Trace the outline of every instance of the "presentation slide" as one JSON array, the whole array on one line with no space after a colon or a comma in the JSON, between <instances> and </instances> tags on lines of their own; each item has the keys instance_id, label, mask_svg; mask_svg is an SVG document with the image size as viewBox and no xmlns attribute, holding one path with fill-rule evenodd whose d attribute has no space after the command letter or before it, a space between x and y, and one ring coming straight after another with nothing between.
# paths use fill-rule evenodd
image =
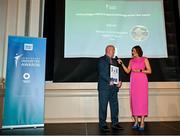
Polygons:
<instances>
[{"instance_id":1,"label":"presentation slide","mask_svg":"<svg viewBox=\"0 0 180 136\"><path fill-rule=\"evenodd\" d=\"M131 58L131 51L132 47L139 44L142 48L145 56L151 58L168 58L167 49L166 36L164 15L163 0L65 0L65 25L64 58L97 58L105 54L105 47L110 44L115 46L116 50L115 55L121 58Z\"/></svg>"}]
</instances>

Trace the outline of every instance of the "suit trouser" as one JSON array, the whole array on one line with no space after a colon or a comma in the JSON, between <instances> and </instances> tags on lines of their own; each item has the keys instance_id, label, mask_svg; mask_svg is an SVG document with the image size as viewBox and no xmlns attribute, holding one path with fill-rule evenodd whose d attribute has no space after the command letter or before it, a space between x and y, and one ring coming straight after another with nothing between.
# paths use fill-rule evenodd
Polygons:
<instances>
[{"instance_id":1,"label":"suit trouser","mask_svg":"<svg viewBox=\"0 0 180 136\"><path fill-rule=\"evenodd\" d=\"M108 102L109 102L111 114L111 117L112 125L114 125L118 124L119 121L118 120L119 109L118 104L118 98L117 93L118 95L117 91L112 88L113 89L99 90L99 95L98 93L99 97L99 123L100 127L106 126L107 110Z\"/></svg>"}]
</instances>

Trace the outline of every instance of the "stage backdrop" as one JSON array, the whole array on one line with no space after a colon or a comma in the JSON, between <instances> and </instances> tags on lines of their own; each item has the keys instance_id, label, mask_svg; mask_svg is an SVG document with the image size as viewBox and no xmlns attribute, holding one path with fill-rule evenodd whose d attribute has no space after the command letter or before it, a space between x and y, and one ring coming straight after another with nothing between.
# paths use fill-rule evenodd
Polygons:
<instances>
[{"instance_id":1,"label":"stage backdrop","mask_svg":"<svg viewBox=\"0 0 180 136\"><path fill-rule=\"evenodd\" d=\"M4 105L3 124L3 128L29 127L31 126L34 127L40 126L44 126L44 91L45 69L45 60L46 42L46 38L33 38L25 37L9 36L8 43L8 49L7 68L6 77L5 100Z\"/></svg>"}]
</instances>

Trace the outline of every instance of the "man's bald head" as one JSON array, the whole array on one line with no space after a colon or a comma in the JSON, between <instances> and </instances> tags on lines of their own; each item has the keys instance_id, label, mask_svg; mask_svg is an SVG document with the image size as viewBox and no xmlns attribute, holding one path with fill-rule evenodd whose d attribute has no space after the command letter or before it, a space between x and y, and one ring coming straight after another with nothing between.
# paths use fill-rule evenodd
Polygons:
<instances>
[{"instance_id":1,"label":"man's bald head","mask_svg":"<svg viewBox=\"0 0 180 136\"><path fill-rule=\"evenodd\" d=\"M111 58L115 57L114 56L115 51L115 47L112 45L107 45L105 51L106 55L110 57Z\"/></svg>"}]
</instances>

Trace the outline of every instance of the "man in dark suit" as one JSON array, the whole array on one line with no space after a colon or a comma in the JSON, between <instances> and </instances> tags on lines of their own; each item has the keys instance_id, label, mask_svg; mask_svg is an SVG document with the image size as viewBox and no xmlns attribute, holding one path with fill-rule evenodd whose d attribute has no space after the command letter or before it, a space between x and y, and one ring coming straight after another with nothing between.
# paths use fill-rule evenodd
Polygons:
<instances>
[{"instance_id":1,"label":"man in dark suit","mask_svg":"<svg viewBox=\"0 0 180 136\"><path fill-rule=\"evenodd\" d=\"M98 88L99 106L99 126L101 130L106 131L110 131L109 127L108 127L106 122L107 114L107 106L109 101L111 113L112 128L115 129L121 130L123 128L119 125L118 116L119 112L118 101L118 93L119 89L121 86L122 85L121 78L119 80L118 84L115 85L111 79L110 78L110 65L118 66L117 65L117 61L114 59L113 59L115 51L115 47L112 45L108 45L106 48L104 56L100 57L98 65L99 78L98 81ZM119 76L120 78L120 75Z\"/></svg>"}]
</instances>

